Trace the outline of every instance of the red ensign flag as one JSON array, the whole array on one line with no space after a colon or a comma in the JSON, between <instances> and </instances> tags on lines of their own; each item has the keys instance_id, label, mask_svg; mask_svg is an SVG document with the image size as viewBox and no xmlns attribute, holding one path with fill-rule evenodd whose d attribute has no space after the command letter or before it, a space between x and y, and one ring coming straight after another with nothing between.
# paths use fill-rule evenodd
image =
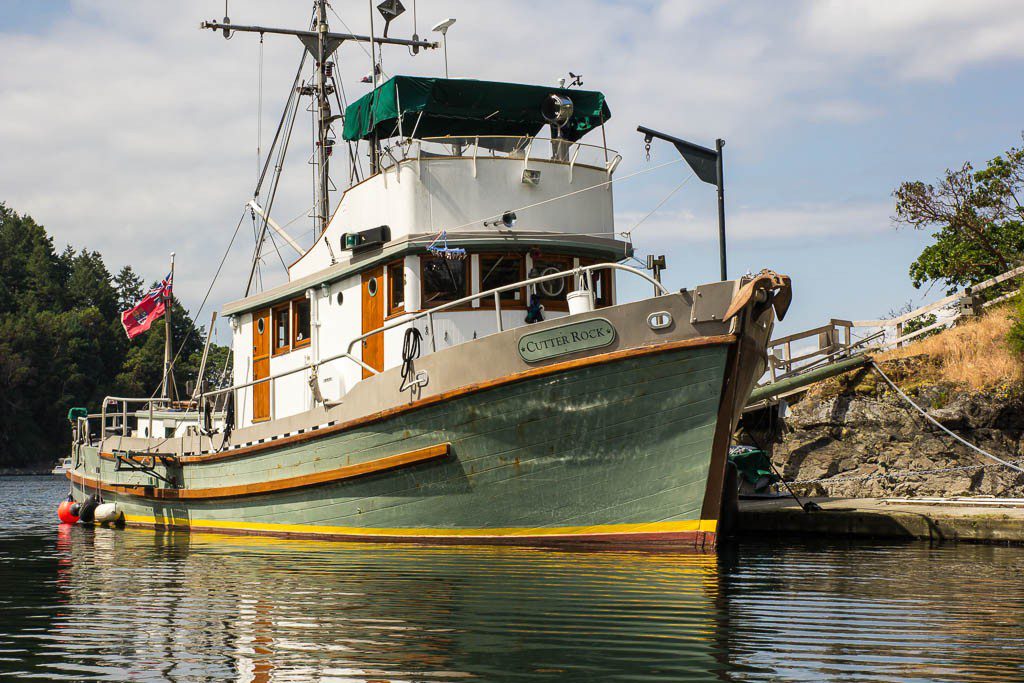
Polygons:
<instances>
[{"instance_id":1,"label":"red ensign flag","mask_svg":"<svg viewBox=\"0 0 1024 683\"><path fill-rule=\"evenodd\" d=\"M155 287L133 307L123 312L121 318L122 324L129 339L133 339L149 329L153 322L161 317L166 312L166 302L170 299L172 291L172 277L170 273L159 285Z\"/></svg>"}]
</instances>

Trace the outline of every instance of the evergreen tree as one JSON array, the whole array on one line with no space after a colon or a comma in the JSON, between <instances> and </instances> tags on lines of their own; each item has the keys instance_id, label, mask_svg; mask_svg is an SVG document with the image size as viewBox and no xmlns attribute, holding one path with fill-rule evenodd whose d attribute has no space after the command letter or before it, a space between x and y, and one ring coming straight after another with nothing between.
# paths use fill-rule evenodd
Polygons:
<instances>
[{"instance_id":1,"label":"evergreen tree","mask_svg":"<svg viewBox=\"0 0 1024 683\"><path fill-rule=\"evenodd\" d=\"M165 318L155 322L149 332L129 342L120 323L120 314L143 297L142 281L128 265L113 278L98 251L66 249L58 255L43 226L0 203L0 467L44 467L67 451L71 431L65 417L70 407L83 406L95 413L106 395L129 395L147 397L158 391L163 371ZM182 348L175 369L180 394L197 373L205 337L176 299L173 303L173 331L176 351ZM211 346L211 363L223 362L228 349ZM210 364L211 374L219 373L220 365Z\"/></svg>"}]
</instances>

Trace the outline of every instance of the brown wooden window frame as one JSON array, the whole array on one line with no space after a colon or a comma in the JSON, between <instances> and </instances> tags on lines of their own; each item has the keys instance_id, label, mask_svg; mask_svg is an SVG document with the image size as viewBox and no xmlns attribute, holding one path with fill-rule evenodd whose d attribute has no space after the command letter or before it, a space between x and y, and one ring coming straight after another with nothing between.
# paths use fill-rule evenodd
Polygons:
<instances>
[{"instance_id":1,"label":"brown wooden window frame","mask_svg":"<svg viewBox=\"0 0 1024 683\"><path fill-rule=\"evenodd\" d=\"M590 273L595 286L599 282L603 296L599 299L595 291L595 308L604 308L614 305L614 294L612 290L612 277L613 273L612 269L601 269ZM594 258L580 258L580 266L587 266L596 265L602 263L611 263L614 261L606 261Z\"/></svg>"},{"instance_id":2,"label":"brown wooden window frame","mask_svg":"<svg viewBox=\"0 0 1024 683\"><path fill-rule=\"evenodd\" d=\"M478 280L480 293L494 288L484 284L484 278L487 273L484 263L484 259L491 258L514 258L519 260L519 272L516 282L526 280L526 252L483 252L477 255L479 266ZM520 289L520 300L501 298L501 308L513 310L520 309L526 309L529 295L525 286ZM494 295L480 298L480 308L494 309ZM506 295L516 290L509 290Z\"/></svg>"},{"instance_id":3,"label":"brown wooden window frame","mask_svg":"<svg viewBox=\"0 0 1024 683\"><path fill-rule=\"evenodd\" d=\"M447 260L442 257L438 257L428 253L426 254L421 254L419 258L420 274L420 310L425 310L450 303L456 300L469 296L472 288L471 283L474 276L474 270L472 264L472 259L469 254L464 260L467 271L464 284L464 292L450 300L443 301L432 304L427 300L427 296L425 270L425 264L433 260ZM465 304L449 310L473 310L472 301Z\"/></svg>"},{"instance_id":4,"label":"brown wooden window frame","mask_svg":"<svg viewBox=\"0 0 1024 683\"><path fill-rule=\"evenodd\" d=\"M308 347L311 343L312 319L312 303L306 296L294 299L290 302L291 306L291 345L293 350L295 349ZM298 321L299 311L299 305L305 303L309 308L309 324L308 333L305 339L298 339L297 336L299 329Z\"/></svg>"},{"instance_id":5,"label":"brown wooden window frame","mask_svg":"<svg viewBox=\"0 0 1024 683\"><path fill-rule=\"evenodd\" d=\"M386 312L385 319L387 319L401 315L406 312L405 291L405 281L406 277L405 268L405 260L403 258L396 261L392 261L385 266L386 279L387 283L386 288ZM396 306L392 306L394 296L395 278L392 276L392 272L397 269L401 274L402 300L400 305Z\"/></svg>"},{"instance_id":6,"label":"brown wooden window frame","mask_svg":"<svg viewBox=\"0 0 1024 683\"><path fill-rule=\"evenodd\" d=\"M290 302L278 305L271 309L271 342L272 356L278 356L290 352L292 342L291 325L292 319L290 307ZM284 320L287 325L287 330L285 336L286 343L278 346L278 323L282 314Z\"/></svg>"}]
</instances>

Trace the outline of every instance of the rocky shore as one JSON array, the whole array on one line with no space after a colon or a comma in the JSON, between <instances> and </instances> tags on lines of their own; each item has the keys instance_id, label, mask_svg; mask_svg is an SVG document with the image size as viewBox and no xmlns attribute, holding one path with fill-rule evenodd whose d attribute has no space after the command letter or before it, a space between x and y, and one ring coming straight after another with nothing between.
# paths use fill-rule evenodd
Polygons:
<instances>
[{"instance_id":1,"label":"rocky shore","mask_svg":"<svg viewBox=\"0 0 1024 683\"><path fill-rule=\"evenodd\" d=\"M992 462L959 443L929 423L898 396L869 366L819 383L801 395L790 397L786 411L763 411L745 416L739 440L764 446L787 481L807 482L794 487L798 494L845 497L992 495L1006 497L1024 497L1024 475ZM934 419L966 440L1003 459L1014 461L1024 457L1024 383L1011 381L982 391L935 378L933 357L919 355L879 363L888 376Z\"/></svg>"}]
</instances>

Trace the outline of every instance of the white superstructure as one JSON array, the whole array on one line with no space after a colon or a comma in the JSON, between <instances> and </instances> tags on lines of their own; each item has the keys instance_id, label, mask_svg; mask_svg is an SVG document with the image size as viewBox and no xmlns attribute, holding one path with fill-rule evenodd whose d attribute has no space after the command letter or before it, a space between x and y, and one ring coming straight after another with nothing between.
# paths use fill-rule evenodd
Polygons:
<instances>
[{"instance_id":1,"label":"white superstructure","mask_svg":"<svg viewBox=\"0 0 1024 683\"><path fill-rule=\"evenodd\" d=\"M417 312L530 278L623 258L630 247L614 238L611 178L620 157L605 147L545 138L484 136L411 140L387 150L377 172L345 191L326 229L313 246L290 266L287 284L227 305L222 313L232 318L235 385L270 377L274 380L238 389L235 398L236 426L285 417L313 408L317 402L336 403L367 374L400 365L407 325L398 325L357 345L350 355L320 364L311 388L312 366L346 352L352 340L385 324L400 323ZM432 317L431 324L417 323L423 338L422 353L458 344L499 331L494 301L478 299ZM502 329L526 325L527 308L534 296L545 318L567 315L566 295L581 285L568 276L501 293ZM615 293L610 270L603 270L590 276L596 306L610 305ZM345 235L387 226L388 240L353 250L345 248ZM445 258L426 250L442 233L449 247L466 249L466 258Z\"/></svg>"}]
</instances>

